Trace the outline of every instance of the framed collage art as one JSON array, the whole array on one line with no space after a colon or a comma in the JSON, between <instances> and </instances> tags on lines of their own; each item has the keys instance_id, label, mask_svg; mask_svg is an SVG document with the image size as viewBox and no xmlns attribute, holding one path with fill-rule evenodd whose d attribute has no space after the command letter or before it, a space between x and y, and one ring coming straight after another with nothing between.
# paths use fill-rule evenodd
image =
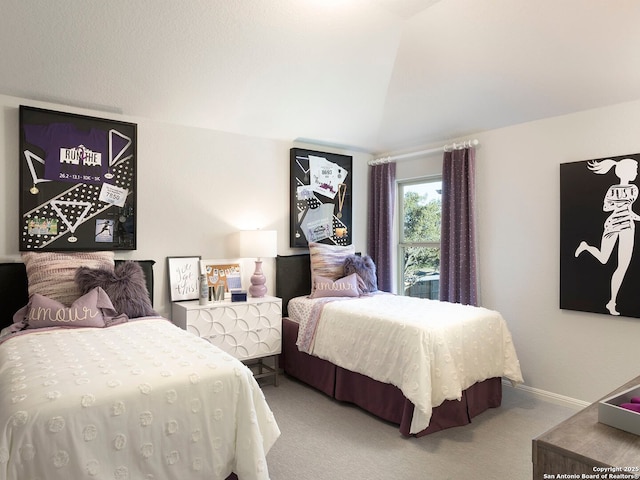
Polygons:
<instances>
[{"instance_id":1,"label":"framed collage art","mask_svg":"<svg viewBox=\"0 0 640 480\"><path fill-rule=\"evenodd\" d=\"M290 247L307 247L309 242L324 243L346 246L352 244L352 156L328 153L296 148L291 148L290 156Z\"/></svg>"},{"instance_id":2,"label":"framed collage art","mask_svg":"<svg viewBox=\"0 0 640 480\"><path fill-rule=\"evenodd\" d=\"M136 124L24 106L20 106L19 128L20 144L19 251L69 251L136 250L136 170L137 128Z\"/></svg>"}]
</instances>

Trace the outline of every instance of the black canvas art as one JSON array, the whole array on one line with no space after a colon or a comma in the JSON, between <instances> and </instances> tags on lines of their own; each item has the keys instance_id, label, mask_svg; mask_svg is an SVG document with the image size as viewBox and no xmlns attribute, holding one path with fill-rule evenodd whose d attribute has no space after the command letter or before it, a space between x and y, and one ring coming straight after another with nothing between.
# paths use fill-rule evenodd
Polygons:
<instances>
[{"instance_id":1,"label":"black canvas art","mask_svg":"<svg viewBox=\"0 0 640 480\"><path fill-rule=\"evenodd\" d=\"M640 242L636 241L636 224L640 218L634 211L640 206L635 203L638 197L637 177L640 154L629 155L561 164L560 169L561 207L560 296L560 308L565 309L640 318Z\"/></svg>"},{"instance_id":2,"label":"black canvas art","mask_svg":"<svg viewBox=\"0 0 640 480\"><path fill-rule=\"evenodd\" d=\"M290 149L290 223L290 247L307 247L309 242L325 243L344 246L352 244L352 157L344 155L294 148Z\"/></svg>"},{"instance_id":3,"label":"black canvas art","mask_svg":"<svg viewBox=\"0 0 640 480\"><path fill-rule=\"evenodd\" d=\"M20 106L20 200L19 246L21 251L80 251L103 250L136 250L136 124L24 106Z\"/></svg>"}]
</instances>

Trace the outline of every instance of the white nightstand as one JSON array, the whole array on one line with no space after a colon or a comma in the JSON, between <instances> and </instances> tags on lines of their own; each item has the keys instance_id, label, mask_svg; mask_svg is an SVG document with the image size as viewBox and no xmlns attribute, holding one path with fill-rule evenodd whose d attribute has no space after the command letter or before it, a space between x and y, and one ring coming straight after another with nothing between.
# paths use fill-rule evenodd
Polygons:
<instances>
[{"instance_id":1,"label":"white nightstand","mask_svg":"<svg viewBox=\"0 0 640 480\"><path fill-rule=\"evenodd\" d=\"M256 378L273 375L275 385L278 385L278 356L281 352L282 322L282 299L266 296L261 298L248 297L248 301L234 302L227 300L200 305L198 301L174 302L172 306L172 320L178 326L203 338L252 367ZM264 364L263 360L268 357L273 357L273 366Z\"/></svg>"}]
</instances>

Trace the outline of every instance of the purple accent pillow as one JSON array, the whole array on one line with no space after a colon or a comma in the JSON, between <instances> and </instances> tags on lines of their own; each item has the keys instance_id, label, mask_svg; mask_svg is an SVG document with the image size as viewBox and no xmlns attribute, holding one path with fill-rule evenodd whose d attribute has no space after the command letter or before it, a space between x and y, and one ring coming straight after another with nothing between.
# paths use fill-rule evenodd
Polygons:
<instances>
[{"instance_id":1,"label":"purple accent pillow","mask_svg":"<svg viewBox=\"0 0 640 480\"><path fill-rule=\"evenodd\" d=\"M374 262L370 256L349 255L344 262L344 274L349 275L355 273L360 277L361 281L359 285L363 294L378 292L376 271L376 267Z\"/></svg>"},{"instance_id":2,"label":"purple accent pillow","mask_svg":"<svg viewBox=\"0 0 640 480\"><path fill-rule=\"evenodd\" d=\"M134 261L125 261L115 266L114 270L104 269L94 269L86 267L78 268L75 275L75 280L83 293L100 286L109 297L116 311L129 317L134 318L158 315L152 307L143 271L139 264Z\"/></svg>"},{"instance_id":3,"label":"purple accent pillow","mask_svg":"<svg viewBox=\"0 0 640 480\"><path fill-rule=\"evenodd\" d=\"M28 304L17 312L14 316L14 324L23 324L23 328L32 329L51 327L95 327L99 328L128 321L125 315L118 316L107 294L99 287L78 298L69 308L56 300L37 294L32 295Z\"/></svg>"},{"instance_id":4,"label":"purple accent pillow","mask_svg":"<svg viewBox=\"0 0 640 480\"><path fill-rule=\"evenodd\" d=\"M315 289L312 293L309 298L334 297L358 297L359 295L357 275L353 274L334 281L330 278L319 276L315 276Z\"/></svg>"}]
</instances>

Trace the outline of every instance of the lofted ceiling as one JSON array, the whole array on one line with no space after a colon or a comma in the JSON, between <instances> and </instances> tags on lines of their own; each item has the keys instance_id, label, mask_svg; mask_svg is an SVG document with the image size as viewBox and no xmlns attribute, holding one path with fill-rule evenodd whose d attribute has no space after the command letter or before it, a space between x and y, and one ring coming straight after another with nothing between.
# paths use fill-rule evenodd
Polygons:
<instances>
[{"instance_id":1,"label":"lofted ceiling","mask_svg":"<svg viewBox=\"0 0 640 480\"><path fill-rule=\"evenodd\" d=\"M0 8L0 94L118 113L165 122L285 140L301 139L379 154L416 148L513 124L633 100L640 99L640 2L634 0L99 0L2 0Z\"/></svg>"}]
</instances>

